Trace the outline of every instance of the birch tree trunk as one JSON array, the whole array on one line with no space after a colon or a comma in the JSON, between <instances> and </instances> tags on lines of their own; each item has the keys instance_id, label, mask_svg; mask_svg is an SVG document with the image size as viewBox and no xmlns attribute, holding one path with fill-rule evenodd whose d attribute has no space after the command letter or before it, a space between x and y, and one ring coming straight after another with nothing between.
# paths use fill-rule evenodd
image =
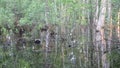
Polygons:
<instances>
[{"instance_id":1,"label":"birch tree trunk","mask_svg":"<svg viewBox=\"0 0 120 68\"><path fill-rule=\"evenodd\" d=\"M49 30L47 30L46 35L46 40L45 38L46 43L45 48L45 68L49 67L48 66L48 60L47 62L48 58L48 53L49 41L50 40L49 37L50 33L49 35ZM47 23L44 23L48 25L48 0L45 0L45 22Z\"/></svg>"},{"instance_id":2,"label":"birch tree trunk","mask_svg":"<svg viewBox=\"0 0 120 68\"><path fill-rule=\"evenodd\" d=\"M94 23L91 25L95 28L92 29L93 30L93 43L95 48L93 52L95 53L93 54L94 55L93 58L95 58L95 61L94 61L95 63L93 63L93 66L94 68L100 68L99 44L98 46L96 41L98 41L96 40L97 38L96 37L97 35L96 35L96 30L95 29L96 29L96 26L98 21L99 14L98 13L99 13L99 1L97 0L95 0L93 4L95 4L92 8L94 8L95 7L95 14L93 15L94 16L93 21ZM94 60L94 59L93 60ZM96 64L96 65L95 65Z\"/></svg>"},{"instance_id":3,"label":"birch tree trunk","mask_svg":"<svg viewBox=\"0 0 120 68\"><path fill-rule=\"evenodd\" d=\"M104 54L104 51L106 51L106 43L104 37L105 39L104 34L104 29L103 29L105 21L104 23L105 19L106 11L106 3L107 5L106 0L101 0L101 4L99 17L98 22L96 24L96 43L97 41L96 46L100 47L99 48L99 50L97 47L98 51L100 51L98 54L100 57L102 64L102 68L108 68L108 65L106 64L107 60L106 54Z\"/></svg>"}]
</instances>

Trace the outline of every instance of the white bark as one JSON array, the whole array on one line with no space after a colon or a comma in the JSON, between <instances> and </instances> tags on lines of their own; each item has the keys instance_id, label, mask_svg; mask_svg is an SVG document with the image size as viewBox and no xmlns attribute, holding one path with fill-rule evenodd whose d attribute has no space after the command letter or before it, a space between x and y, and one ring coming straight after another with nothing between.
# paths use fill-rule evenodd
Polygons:
<instances>
[{"instance_id":1,"label":"white bark","mask_svg":"<svg viewBox=\"0 0 120 68\"><path fill-rule=\"evenodd\" d=\"M109 65L106 64L107 58L105 53L104 55L104 51L106 51L106 43L104 39L104 29L103 29L105 21L106 11L106 3L107 5L106 0L101 0L101 5L99 17L97 24L96 22L97 26L96 29L97 30L96 34L96 38L97 44L95 44L99 47L100 47L101 50L98 51L100 51L102 56L101 57L102 64L102 68L109 68L107 66ZM99 54L100 54L100 53L99 52Z\"/></svg>"},{"instance_id":2,"label":"white bark","mask_svg":"<svg viewBox=\"0 0 120 68\"><path fill-rule=\"evenodd\" d=\"M95 59L96 66L95 67L100 68L100 56L99 56L99 45L98 44L100 43L98 41L100 40L97 40L101 38L98 38L99 36L97 37L97 35L95 31L95 35L94 35L94 38L95 40L93 42L97 42L93 44L95 45L95 57L94 58L97 58ZM94 19L93 20L94 21L94 25L96 25L97 26L97 23L98 23L98 18L99 18L99 1L98 0L95 0L95 6L94 6L96 9L95 9L95 15L94 15ZM98 42L98 43L97 43Z\"/></svg>"}]
</instances>

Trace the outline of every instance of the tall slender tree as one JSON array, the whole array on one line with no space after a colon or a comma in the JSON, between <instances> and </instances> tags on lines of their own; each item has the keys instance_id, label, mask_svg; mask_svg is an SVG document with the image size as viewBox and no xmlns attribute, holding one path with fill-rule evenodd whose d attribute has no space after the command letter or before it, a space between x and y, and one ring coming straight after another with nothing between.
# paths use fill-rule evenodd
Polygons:
<instances>
[{"instance_id":1,"label":"tall slender tree","mask_svg":"<svg viewBox=\"0 0 120 68\"><path fill-rule=\"evenodd\" d=\"M99 50L99 54L98 54L100 57L102 63L102 68L108 68L108 64L106 63L107 61L107 57L105 53L104 55L104 51L106 51L106 43L104 33L104 28L103 30L105 23L106 10L107 0L101 0L100 9L99 16L98 20L96 24L96 43L97 41L96 46L98 46L99 47L98 52ZM100 55L101 55L102 56L100 56Z\"/></svg>"}]
</instances>

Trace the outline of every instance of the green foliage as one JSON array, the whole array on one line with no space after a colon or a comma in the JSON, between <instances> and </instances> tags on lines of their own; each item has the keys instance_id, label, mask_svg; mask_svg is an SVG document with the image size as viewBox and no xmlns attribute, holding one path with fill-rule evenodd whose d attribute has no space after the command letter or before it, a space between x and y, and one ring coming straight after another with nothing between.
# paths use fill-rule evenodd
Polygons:
<instances>
[{"instance_id":1,"label":"green foliage","mask_svg":"<svg viewBox=\"0 0 120 68\"><path fill-rule=\"evenodd\" d=\"M16 68L14 67L18 66L18 68L39 68L41 65L41 68L43 68L45 61L45 52L35 52L31 51L31 46L33 46L35 45L30 43L33 43L33 38L39 38L40 36L40 28L41 28L47 23L62 25L63 27L63 25L68 26L65 28L72 29L74 24L75 23L79 23L83 25L87 25L90 23L86 20L88 20L88 12L96 10L94 8L90 8L94 6L93 5L89 3L83 3L83 1L81 0L0 0L0 44L0 68L3 68L4 65L7 68ZM75 49L68 49L69 52L66 52L67 51L67 47L64 52L64 57L61 53L61 47L58 48L58 52L59 51L56 55L54 53L56 52L51 53L51 55L49 55L49 61L53 66L55 68L62 68L65 66L65 68L70 68L72 65L69 60L67 54L68 56L68 53L73 50L77 56L77 58L81 58L81 62L82 60L85 64L84 53L82 53L82 47L86 45L82 45L81 47L80 45L81 51L80 49L81 53L79 56L79 50ZM11 36L15 38L12 41L16 41L14 43L15 44L17 39L16 38L17 34L20 33L20 30L15 28L19 28L18 25L22 28L22 26L27 25L31 26L32 30L30 32L29 28L27 32L22 31L25 37L23 38L27 38L27 39L29 43L25 43L28 47L29 48L24 50L24 49L19 52L17 50L13 50L16 48L14 47L13 47L14 49L11 47L7 49L12 49L4 52L3 47L4 45L1 44L5 44L7 39L6 38L7 35L11 35ZM113 13L112 11L113 21L115 24L117 21L117 13L120 7L120 0L112 0L112 7ZM115 51L112 54L109 58L116 62L111 62L115 68L119 67L120 63L119 58L120 60L120 56L119 53ZM87 38L83 35L81 35L79 39L79 36L78 38L81 44L85 43ZM8 55L12 53L11 52L15 54L13 55ZM11 34L10 34L10 30L13 33ZM17 27L15 24L17 21ZM63 58L65 58L64 63L63 60ZM27 30L27 26L25 29ZM29 34L29 38L28 36L27 34ZM66 64L64 66L63 63ZM81 55L83 56L79 57ZM34 27L32 26L35 25ZM11 45L14 46L13 44ZM31 40L32 38L32 42ZM79 62L79 60L77 61ZM79 63L78 64L79 67ZM14 36L15 34L15 37Z\"/></svg>"},{"instance_id":2,"label":"green foliage","mask_svg":"<svg viewBox=\"0 0 120 68\"><path fill-rule=\"evenodd\" d=\"M20 65L19 63L20 66L18 67L25 68L30 68L30 67L29 63L24 60L20 59L19 60Z\"/></svg>"},{"instance_id":3,"label":"green foliage","mask_svg":"<svg viewBox=\"0 0 120 68\"><path fill-rule=\"evenodd\" d=\"M111 63L111 67L118 68L120 68L120 50L117 49L113 51L112 52L110 56L111 61L112 59Z\"/></svg>"},{"instance_id":4,"label":"green foliage","mask_svg":"<svg viewBox=\"0 0 120 68\"><path fill-rule=\"evenodd\" d=\"M118 17L117 19L118 15L118 11L120 10L120 2L119 4L120 0L111 0L112 2L112 14L113 20L113 24L117 23L118 19L117 21Z\"/></svg>"}]
</instances>

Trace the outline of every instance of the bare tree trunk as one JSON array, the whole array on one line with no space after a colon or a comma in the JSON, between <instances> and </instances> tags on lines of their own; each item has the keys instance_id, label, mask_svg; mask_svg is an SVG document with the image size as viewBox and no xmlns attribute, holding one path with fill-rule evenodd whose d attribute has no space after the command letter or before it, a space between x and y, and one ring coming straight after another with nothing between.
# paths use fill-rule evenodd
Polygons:
<instances>
[{"instance_id":1,"label":"bare tree trunk","mask_svg":"<svg viewBox=\"0 0 120 68\"><path fill-rule=\"evenodd\" d=\"M90 43L91 41L90 46L90 64L91 68L95 68L94 67L93 57L94 57L93 53L94 49L93 51L94 47L93 38L94 40L93 35L93 20L92 11L90 11L90 17L89 15L90 23L89 27L90 29L90 38L89 36L90 40Z\"/></svg>"},{"instance_id":2,"label":"bare tree trunk","mask_svg":"<svg viewBox=\"0 0 120 68\"><path fill-rule=\"evenodd\" d=\"M100 68L100 62L99 49L99 45L97 43L97 39L96 41L97 37L96 39L97 34L96 36L96 30L95 29L98 21L99 13L99 1L98 0L94 0L96 1L92 4L96 3L95 4L93 7L94 8L95 6L96 9L95 10L94 19L93 17L93 22L94 22L92 26L94 27L93 30L93 43L95 48L94 51L95 52L93 57L95 58L95 63L93 64L97 64L93 66L99 68Z\"/></svg>"},{"instance_id":3,"label":"bare tree trunk","mask_svg":"<svg viewBox=\"0 0 120 68\"><path fill-rule=\"evenodd\" d=\"M108 20L107 18L108 22L109 24L110 22L110 29L109 27L110 32L109 30L108 40L106 41L108 46L107 45L107 50L110 56L111 54L111 46L112 34L112 21L111 10L112 12L111 7L111 0L108 0L107 2L107 6L108 10L107 8L108 14ZM107 65L107 68L110 68L110 60L108 60L107 63L108 67ZM110 21L109 22L109 20L110 20Z\"/></svg>"},{"instance_id":4,"label":"bare tree trunk","mask_svg":"<svg viewBox=\"0 0 120 68\"><path fill-rule=\"evenodd\" d=\"M64 5L61 1L60 6L60 17L61 29L61 36L62 34L61 38L64 39L66 39L65 35L66 37L66 28L65 17L66 13L65 15L66 11L66 6L64 6ZM62 42L61 45L62 57L62 67L65 68L65 57L64 54L65 56L64 52L64 48L65 42Z\"/></svg>"},{"instance_id":5,"label":"bare tree trunk","mask_svg":"<svg viewBox=\"0 0 120 68\"><path fill-rule=\"evenodd\" d=\"M120 25L119 27L120 23L120 11L119 9L118 16L118 23L117 23L118 25L117 30L117 34L120 42Z\"/></svg>"},{"instance_id":6,"label":"bare tree trunk","mask_svg":"<svg viewBox=\"0 0 120 68\"><path fill-rule=\"evenodd\" d=\"M100 57L102 64L102 68L109 68L107 66L109 65L106 64L107 58L105 53L104 55L104 51L106 51L106 43L104 37L105 39L104 34L104 28L103 30L105 18L106 12L106 0L101 0L101 7L98 21L96 24L97 28L96 26L96 40L97 44L96 42L97 50L98 51L99 51L99 54L98 54ZM98 48L99 46L99 49ZM100 54L100 52L101 52L101 53ZM99 68L100 68L100 67L99 66Z\"/></svg>"},{"instance_id":7,"label":"bare tree trunk","mask_svg":"<svg viewBox=\"0 0 120 68\"><path fill-rule=\"evenodd\" d=\"M49 67L48 66L48 61L47 63L48 57L48 53L49 41L50 40L49 37L49 30L47 30L46 35L46 40L45 38L46 43L45 48L45 68ZM45 24L49 25L48 24L48 0L45 0L45 5L46 3L45 8Z\"/></svg>"}]
</instances>

